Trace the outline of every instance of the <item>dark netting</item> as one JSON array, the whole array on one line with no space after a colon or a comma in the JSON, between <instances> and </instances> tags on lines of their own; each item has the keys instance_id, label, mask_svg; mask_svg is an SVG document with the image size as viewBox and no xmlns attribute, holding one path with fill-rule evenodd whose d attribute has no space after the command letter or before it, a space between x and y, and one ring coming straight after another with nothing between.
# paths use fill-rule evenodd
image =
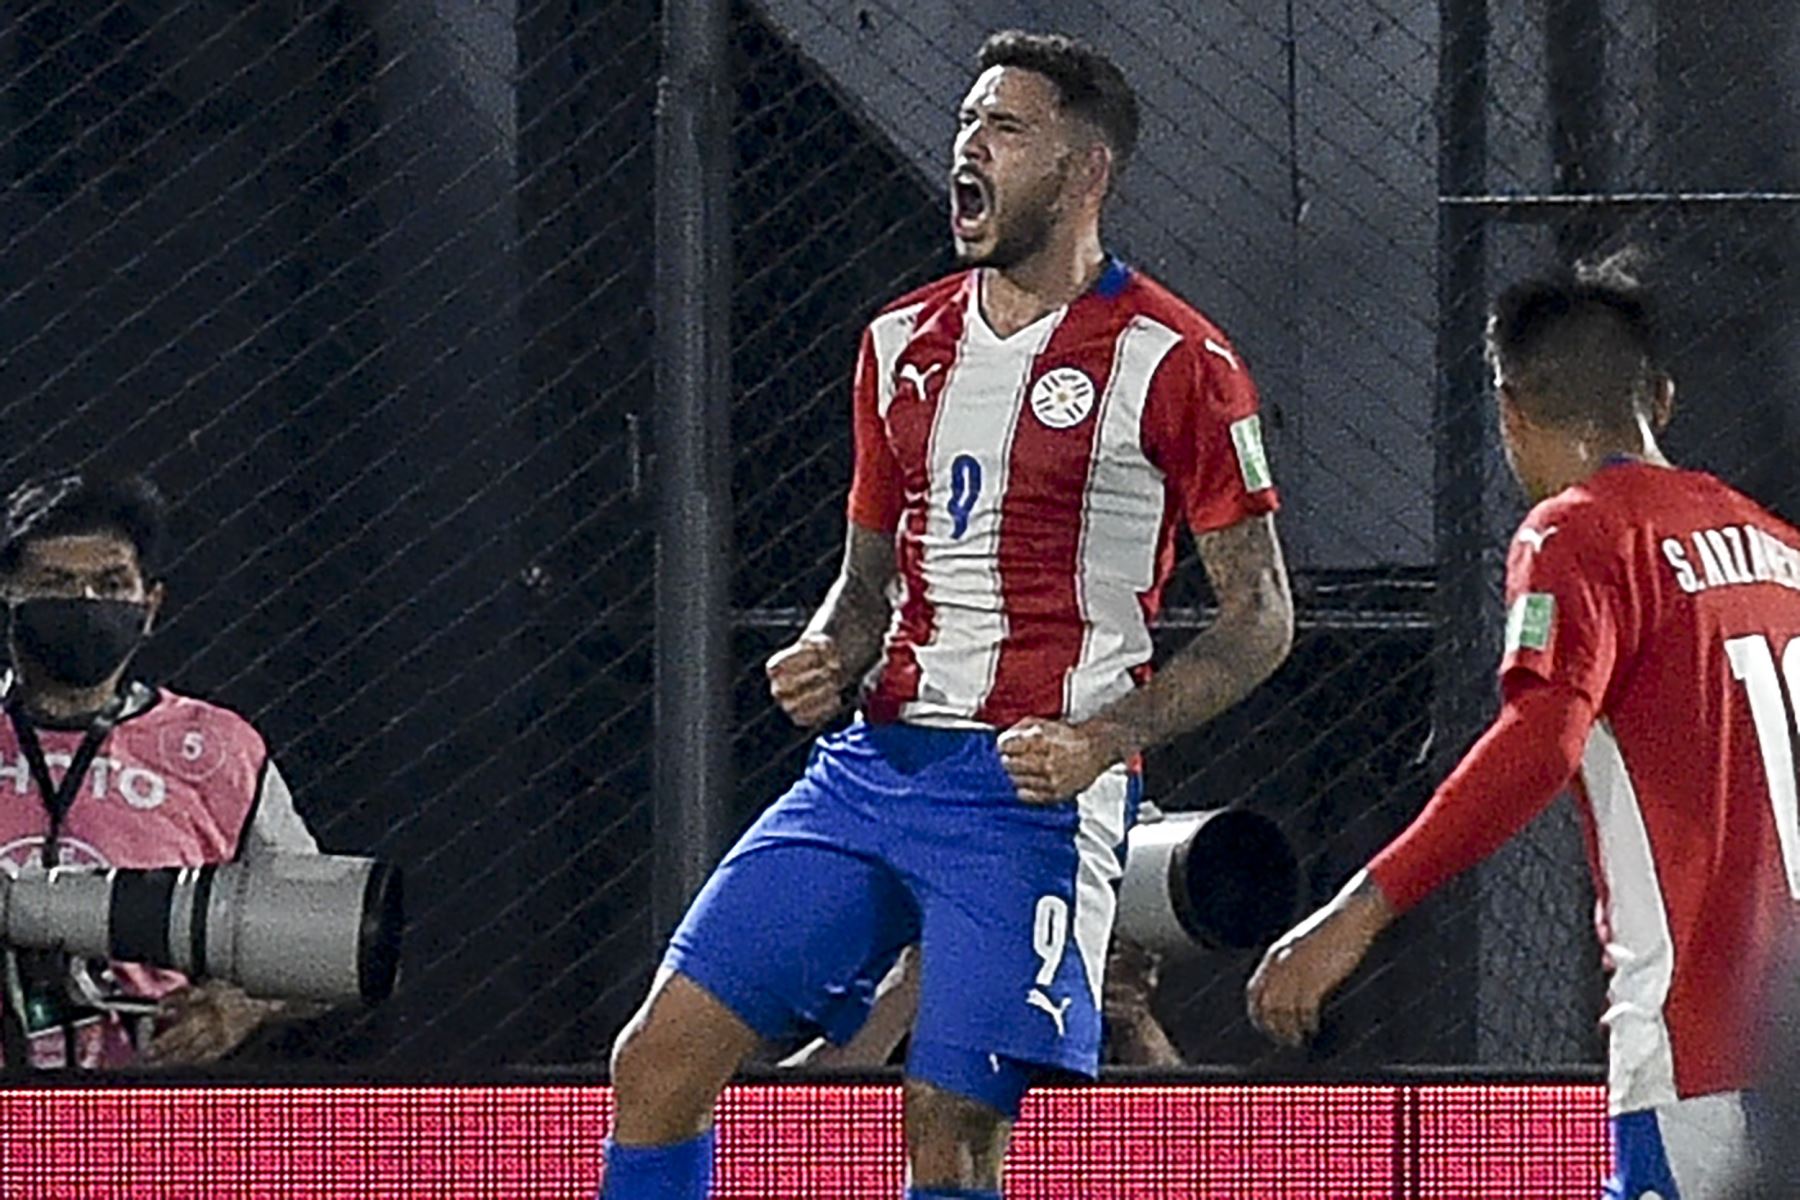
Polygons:
<instances>
[{"instance_id":1,"label":"dark netting","mask_svg":"<svg viewBox=\"0 0 1800 1200\"><path fill-rule=\"evenodd\" d=\"M656 0L462 5L93 1L9 4L0 19L0 360L7 369L0 482L72 462L148 469L176 502L170 617L145 661L154 676L241 710L265 732L322 842L403 862L414 912L402 990L385 1009L290 1032L268 1054L432 1067L597 1060L647 984L657 950L652 890L655 415L655 95L662 54ZM1212 726L1150 756L1149 796L1170 811L1241 806L1276 819L1301 853L1305 902L1321 901L1413 814L1492 708L1503 546L1521 509L1497 450L1476 342L1486 295L1517 273L1630 242L1646 246L1668 297L1682 407L1670 449L1800 516L1800 487L1788 465L1796 389L1795 13L1772 0L1731 7L1630 2L997 5L772 0L734 5L731 22L732 833L799 771L806 742L767 701L761 662L796 633L832 578L842 541L851 367L861 326L883 302L949 268L942 185L957 106L983 35L1006 23L1059 26L1115 53L1143 96L1146 137L1108 225L1110 247L1179 290L1230 332L1258 375L1300 618L1294 655L1273 682ZM1594 1062L1597 968L1577 829L1563 805L1499 858L1407 919L1348 993L1311 1058L1349 1064ZM1283 1066L1242 1018L1248 952L1170 961L1157 1006L1194 1061ZM1189 547L1158 640L1166 654L1209 621L1211 598Z\"/></svg>"}]
</instances>

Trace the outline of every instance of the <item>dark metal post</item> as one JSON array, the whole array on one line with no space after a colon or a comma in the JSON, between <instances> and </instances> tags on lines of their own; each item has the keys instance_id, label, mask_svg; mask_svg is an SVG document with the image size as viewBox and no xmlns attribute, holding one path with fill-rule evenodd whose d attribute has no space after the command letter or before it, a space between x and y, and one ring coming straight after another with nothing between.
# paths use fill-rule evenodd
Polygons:
<instances>
[{"instance_id":1,"label":"dark metal post","mask_svg":"<svg viewBox=\"0 0 1800 1200\"><path fill-rule=\"evenodd\" d=\"M1599 0L1551 0L1545 12L1545 55L1548 114L1550 118L1555 188L1558 193L1585 194L1606 191L1610 182L1609 141L1606 135L1606 27ZM1608 213L1598 209L1574 212L1557 230L1558 261L1571 264L1595 253L1604 243Z\"/></svg>"},{"instance_id":2,"label":"dark metal post","mask_svg":"<svg viewBox=\"0 0 1800 1200\"><path fill-rule=\"evenodd\" d=\"M730 786L729 595L730 476L729 417L730 226L728 222L731 100L727 56L727 0L668 0L663 9L664 74L659 81L656 154L656 386L655 427L658 534L655 681L654 920L658 937L668 934L717 858Z\"/></svg>"},{"instance_id":3,"label":"dark metal post","mask_svg":"<svg viewBox=\"0 0 1800 1200\"><path fill-rule=\"evenodd\" d=\"M1484 214L1455 205L1439 203L1439 301L1435 459L1436 621L1433 768L1441 779L1481 727L1488 711L1496 646L1488 613L1491 605L1485 555L1489 538L1485 504L1489 419L1481 345L1486 299ZM1485 188L1487 149L1486 95L1489 24L1486 0L1441 0L1440 15L1439 118L1439 195L1479 195ZM1475 930L1473 921L1446 940L1446 953L1472 955ZM1468 1021L1454 1028L1465 1057L1474 1045ZM1472 879L1455 886L1474 887Z\"/></svg>"}]
</instances>

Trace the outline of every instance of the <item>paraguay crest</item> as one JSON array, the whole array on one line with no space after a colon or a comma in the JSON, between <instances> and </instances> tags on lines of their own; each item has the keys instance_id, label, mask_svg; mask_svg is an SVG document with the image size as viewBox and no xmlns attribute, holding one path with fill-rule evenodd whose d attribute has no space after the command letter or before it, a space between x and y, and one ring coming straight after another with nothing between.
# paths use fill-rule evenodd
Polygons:
<instances>
[{"instance_id":1,"label":"paraguay crest","mask_svg":"<svg viewBox=\"0 0 1800 1200\"><path fill-rule=\"evenodd\" d=\"M1066 429L1079 424L1093 410L1096 393L1092 380L1080 370L1072 367L1058 367L1042 376L1033 388L1030 398L1032 411L1041 423L1052 429Z\"/></svg>"}]
</instances>

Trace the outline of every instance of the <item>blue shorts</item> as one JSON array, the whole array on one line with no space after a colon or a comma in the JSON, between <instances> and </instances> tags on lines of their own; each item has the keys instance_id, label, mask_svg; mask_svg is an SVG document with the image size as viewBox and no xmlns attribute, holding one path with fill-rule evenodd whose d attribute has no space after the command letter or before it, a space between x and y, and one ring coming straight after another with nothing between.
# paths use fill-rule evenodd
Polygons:
<instances>
[{"instance_id":1,"label":"blue shorts","mask_svg":"<svg viewBox=\"0 0 1800 1200\"><path fill-rule=\"evenodd\" d=\"M920 1000L908 1073L963 1093L952 1072L912 1070L951 1051L999 1069L1003 1061L1095 1075L1101 1040L1101 986L1125 836L1138 795L1137 777L1120 768L1107 772L1073 804L1025 805L1000 764L995 733L859 723L818 739L803 777L748 830L710 878L671 940L664 964L700 983L767 1039L780 1039L815 1028L837 1043L850 1039L867 1015L875 987L904 946L920 943Z\"/></svg>"}]
</instances>

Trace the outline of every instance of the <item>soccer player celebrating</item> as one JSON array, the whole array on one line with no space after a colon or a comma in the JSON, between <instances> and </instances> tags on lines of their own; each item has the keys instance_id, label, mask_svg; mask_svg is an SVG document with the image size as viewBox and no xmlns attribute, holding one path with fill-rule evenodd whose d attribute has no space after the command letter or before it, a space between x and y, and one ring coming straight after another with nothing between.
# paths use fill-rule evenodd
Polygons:
<instances>
[{"instance_id":1,"label":"soccer player celebrating","mask_svg":"<svg viewBox=\"0 0 1800 1200\"><path fill-rule=\"evenodd\" d=\"M1292 1045L1316 1030L1321 1002L1355 969L1382 928L1456 873L1478 862L1525 825L1576 775L1599 896L1599 932L1610 968L1609 1068L1616 1170L1605 1195L1622 1199L1714 1196L1744 1140L1743 1090L1753 1083L1767 1010L1800 894L1800 814L1797 810L1793 706L1800 680L1800 533L1713 477L1671 467L1655 441L1672 412L1673 385L1658 359L1649 300L1615 261L1565 278L1519 284L1495 303L1487 333L1508 459L1535 505L1510 547L1501 713L1415 821L1331 902L1275 944L1248 985L1251 1016L1269 1034Z\"/></svg>"},{"instance_id":2,"label":"soccer player celebrating","mask_svg":"<svg viewBox=\"0 0 1800 1200\"><path fill-rule=\"evenodd\" d=\"M809 1026L840 1042L856 1032L877 984L904 946L920 944L920 999L904 1094L912 1197L997 1197L1003 1151L1027 1085L1040 1070L1096 1071L1103 968L1139 753L1229 708L1275 669L1291 644L1291 603L1272 514L1277 505L1259 435L1256 392L1241 358L1217 328L1170 293L1101 250L1101 208L1137 137L1137 102L1117 67L1090 48L1062 37L1001 33L983 45L980 75L962 103L950 177L951 229L964 270L892 303L863 335L854 388L855 467L842 572L804 634L767 663L774 699L802 727L824 723L861 679L860 718L819 740L803 778L750 829L721 864L677 931L647 1001L619 1039L611 1063L618 1104L602 1198L695 1200L709 1187L714 1099L756 1044ZM1149 679L1150 629L1181 522L1192 528L1219 602L1218 621Z\"/></svg>"}]
</instances>

